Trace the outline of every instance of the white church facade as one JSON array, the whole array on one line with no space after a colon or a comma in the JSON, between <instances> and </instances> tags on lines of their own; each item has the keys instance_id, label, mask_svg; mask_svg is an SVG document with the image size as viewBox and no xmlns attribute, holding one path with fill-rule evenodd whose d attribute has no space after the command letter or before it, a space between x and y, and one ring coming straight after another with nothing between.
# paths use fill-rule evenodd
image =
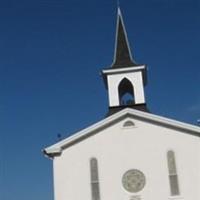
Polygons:
<instances>
[{"instance_id":1,"label":"white church facade","mask_svg":"<svg viewBox=\"0 0 200 200\"><path fill-rule=\"evenodd\" d=\"M113 63L110 69L106 69L102 71L103 78L107 89L109 98L109 111L106 118L91 126L51 146L44 149L44 153L53 160L54 188L55 200L159 200L179 199L188 200L196 200L200 199L200 128L196 126L163 117L150 113L146 105L144 92L144 88L146 84L146 66L136 64L132 57L125 28L120 10L118 8L115 55Z\"/></svg>"}]
</instances>

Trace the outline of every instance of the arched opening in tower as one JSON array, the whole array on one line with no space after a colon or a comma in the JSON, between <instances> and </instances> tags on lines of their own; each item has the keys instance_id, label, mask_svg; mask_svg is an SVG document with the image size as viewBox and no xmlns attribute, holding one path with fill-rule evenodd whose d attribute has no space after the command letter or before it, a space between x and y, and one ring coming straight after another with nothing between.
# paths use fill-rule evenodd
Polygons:
<instances>
[{"instance_id":1,"label":"arched opening in tower","mask_svg":"<svg viewBox=\"0 0 200 200\"><path fill-rule=\"evenodd\" d=\"M118 87L119 97L120 106L121 105L131 105L135 104L134 95L134 89L132 83L126 78L124 78L120 83Z\"/></svg>"}]
</instances>

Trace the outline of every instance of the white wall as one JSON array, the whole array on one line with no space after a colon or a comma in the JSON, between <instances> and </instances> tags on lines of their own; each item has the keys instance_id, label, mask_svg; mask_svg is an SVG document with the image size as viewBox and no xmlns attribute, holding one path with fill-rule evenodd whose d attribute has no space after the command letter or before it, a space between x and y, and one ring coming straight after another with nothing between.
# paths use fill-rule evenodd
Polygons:
<instances>
[{"instance_id":1,"label":"white wall","mask_svg":"<svg viewBox=\"0 0 200 200\"><path fill-rule=\"evenodd\" d=\"M110 107L114 106L118 106L120 105L119 98L119 94L118 87L121 81L125 78L127 78L132 84L134 88L134 99L136 104L140 104L145 103L144 89L142 75L142 71L139 71L135 72L131 72L125 73L113 74L107 75L108 83L108 89L109 101L109 105Z\"/></svg>"},{"instance_id":2,"label":"white wall","mask_svg":"<svg viewBox=\"0 0 200 200\"><path fill-rule=\"evenodd\" d=\"M173 130L137 120L132 120L135 124L135 128L122 128L123 124L127 120L124 120L108 128L97 134L90 137L63 151L62 156L54 158L54 174L55 196L55 200L91 200L90 176L89 161L92 156L98 158L99 170L100 192L101 200L130 200L132 196L139 195L142 200L164 200L173 199L196 200L200 199L200 138ZM130 169L139 169L146 175L146 184L143 190L135 194L128 193L122 186L121 179L124 173ZM170 197L170 193L166 155L168 150L174 150L176 157L177 170L179 178L180 191L181 195L175 198Z\"/></svg>"}]
</instances>

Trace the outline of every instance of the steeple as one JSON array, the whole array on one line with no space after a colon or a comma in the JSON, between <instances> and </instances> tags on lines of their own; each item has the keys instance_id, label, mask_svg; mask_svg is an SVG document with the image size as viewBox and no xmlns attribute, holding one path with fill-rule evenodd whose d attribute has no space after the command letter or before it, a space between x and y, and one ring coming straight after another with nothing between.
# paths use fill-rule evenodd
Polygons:
<instances>
[{"instance_id":1,"label":"steeple","mask_svg":"<svg viewBox=\"0 0 200 200\"><path fill-rule=\"evenodd\" d=\"M114 68L128 67L137 65L133 59L132 56L128 40L127 34L123 20L122 14L120 8L121 7L118 7L117 18L116 36L115 43L115 49L113 63L111 67Z\"/></svg>"},{"instance_id":2,"label":"steeple","mask_svg":"<svg viewBox=\"0 0 200 200\"><path fill-rule=\"evenodd\" d=\"M118 8L117 17L117 26L116 31L115 50L113 62L110 69L106 69L102 71L104 81L108 90L109 102L109 111L108 115L112 114L127 107L144 111L148 111L146 105L144 91L144 87L146 84L146 66L142 65L136 64L132 57L127 35L124 24L120 8Z\"/></svg>"}]
</instances>

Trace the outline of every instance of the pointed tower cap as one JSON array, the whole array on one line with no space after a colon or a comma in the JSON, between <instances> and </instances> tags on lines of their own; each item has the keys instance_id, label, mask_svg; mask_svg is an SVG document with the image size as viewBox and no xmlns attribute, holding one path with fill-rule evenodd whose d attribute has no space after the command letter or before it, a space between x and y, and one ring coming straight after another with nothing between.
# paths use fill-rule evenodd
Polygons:
<instances>
[{"instance_id":1,"label":"pointed tower cap","mask_svg":"<svg viewBox=\"0 0 200 200\"><path fill-rule=\"evenodd\" d=\"M133 59L132 56L130 48L126 31L125 26L123 20L122 14L119 6L118 5L117 22L116 34L115 47L115 51L114 55L113 64L110 66L113 68L117 68L130 67L137 66L137 65Z\"/></svg>"}]
</instances>

